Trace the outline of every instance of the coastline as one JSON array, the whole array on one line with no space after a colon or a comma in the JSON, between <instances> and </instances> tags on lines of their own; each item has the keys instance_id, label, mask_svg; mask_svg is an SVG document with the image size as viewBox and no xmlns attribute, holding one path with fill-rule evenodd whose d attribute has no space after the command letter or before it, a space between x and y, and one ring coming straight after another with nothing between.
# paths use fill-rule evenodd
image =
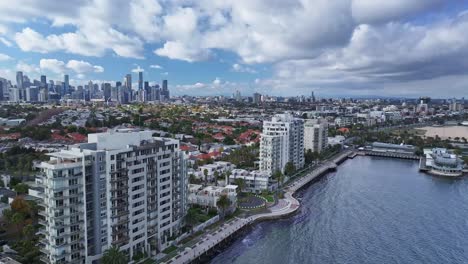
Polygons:
<instances>
[{"instance_id":1,"label":"coastline","mask_svg":"<svg viewBox=\"0 0 468 264\"><path fill-rule=\"evenodd\" d=\"M251 216L244 218L236 218L231 222L225 223L221 226L222 230L216 230L213 234L208 233L203 236L203 241L195 244L193 248L187 248L171 259L163 263L204 263L208 262L221 252L218 252L220 247L227 246L247 229L252 228L255 224L266 221L272 221L287 218L296 213L300 207L300 203L295 197L295 193L314 183L326 174L336 170L339 165L349 158L355 158L356 152L348 150L339 153L306 175L293 181L293 182L283 187L285 191L285 198L280 200L286 202L286 206L279 208L270 207L270 212Z\"/></svg>"}]
</instances>

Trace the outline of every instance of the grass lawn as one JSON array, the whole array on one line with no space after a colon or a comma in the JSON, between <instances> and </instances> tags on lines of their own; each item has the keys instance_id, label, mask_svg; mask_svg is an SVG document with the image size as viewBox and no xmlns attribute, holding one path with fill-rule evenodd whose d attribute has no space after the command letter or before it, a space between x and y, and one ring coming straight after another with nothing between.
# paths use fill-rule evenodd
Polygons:
<instances>
[{"instance_id":1,"label":"grass lawn","mask_svg":"<svg viewBox=\"0 0 468 264\"><path fill-rule=\"evenodd\" d=\"M173 245L171 245L171 246L167 248L164 250L163 251L164 254L169 254L177 249L177 247Z\"/></svg>"},{"instance_id":2,"label":"grass lawn","mask_svg":"<svg viewBox=\"0 0 468 264\"><path fill-rule=\"evenodd\" d=\"M271 203L275 201L274 198L275 197L271 194L262 194L261 196L267 200L267 202Z\"/></svg>"}]
</instances>

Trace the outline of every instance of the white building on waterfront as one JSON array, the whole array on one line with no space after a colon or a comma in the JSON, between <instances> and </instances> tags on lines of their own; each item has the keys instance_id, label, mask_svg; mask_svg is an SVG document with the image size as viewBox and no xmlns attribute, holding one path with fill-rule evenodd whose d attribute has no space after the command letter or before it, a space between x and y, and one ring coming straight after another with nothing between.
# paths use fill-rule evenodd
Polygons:
<instances>
[{"instance_id":1,"label":"white building on waterfront","mask_svg":"<svg viewBox=\"0 0 468 264\"><path fill-rule=\"evenodd\" d=\"M284 171L285 166L288 162L292 162L296 169L304 167L304 124L303 119L295 118L289 112L284 114L278 114L272 117L272 121L263 121L263 131L261 135L260 148L260 170L268 173L271 175L277 171Z\"/></svg>"},{"instance_id":2,"label":"white building on waterfront","mask_svg":"<svg viewBox=\"0 0 468 264\"><path fill-rule=\"evenodd\" d=\"M216 186L208 186L204 187L201 185L193 184L189 184L188 191L189 189L188 199L188 203L191 204L202 206L202 207L215 208L219 209L217 205L218 201L222 195L226 195L231 203L229 208L234 209L237 207L237 187L239 186L233 185L228 185L224 187Z\"/></svg>"},{"instance_id":3,"label":"white building on waterfront","mask_svg":"<svg viewBox=\"0 0 468 264\"><path fill-rule=\"evenodd\" d=\"M328 141L328 125L325 119L307 119L304 124L304 143L305 151L312 150L310 151L320 153L323 149L327 147Z\"/></svg>"},{"instance_id":4,"label":"white building on waterfront","mask_svg":"<svg viewBox=\"0 0 468 264\"><path fill-rule=\"evenodd\" d=\"M136 253L143 252L153 256L169 245L169 240L180 234L187 207L187 185L185 156L179 149L178 140L152 137L153 131L137 131L126 130L88 135L88 143L71 146L69 149L49 154L51 160L35 165L42 171L36 180L41 189L36 195L42 199L39 223L43 226L42 232L41 250L44 254L42 260L48 263L93 263L101 257L104 251L112 246L116 246L131 259Z\"/></svg>"},{"instance_id":5,"label":"white building on waterfront","mask_svg":"<svg viewBox=\"0 0 468 264\"><path fill-rule=\"evenodd\" d=\"M265 191L272 191L276 188L276 184L271 179L271 175L266 172L258 171L249 171L242 169L233 169L229 178L229 184L236 184L236 179L242 179L246 185L242 191L250 192L255 193L259 193Z\"/></svg>"},{"instance_id":6,"label":"white building on waterfront","mask_svg":"<svg viewBox=\"0 0 468 264\"><path fill-rule=\"evenodd\" d=\"M205 175L205 170L209 181L216 180L214 177L215 174L221 175L226 172L230 171L236 167L235 165L229 162L223 161L217 161L212 164L206 164L198 167L198 169L194 174L194 176L200 179L204 179Z\"/></svg>"},{"instance_id":7,"label":"white building on waterfront","mask_svg":"<svg viewBox=\"0 0 468 264\"><path fill-rule=\"evenodd\" d=\"M464 164L463 160L458 157L457 155L449 153L446 148L435 148L431 149L424 149L424 152L426 160L426 167L428 168L428 172L435 175L444 176L454 176L454 177L463 175Z\"/></svg>"}]
</instances>

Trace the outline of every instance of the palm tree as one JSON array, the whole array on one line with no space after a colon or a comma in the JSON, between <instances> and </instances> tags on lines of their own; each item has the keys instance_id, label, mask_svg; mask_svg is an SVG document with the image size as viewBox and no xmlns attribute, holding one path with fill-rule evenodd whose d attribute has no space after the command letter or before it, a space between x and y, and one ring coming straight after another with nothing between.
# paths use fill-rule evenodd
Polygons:
<instances>
[{"instance_id":1,"label":"palm tree","mask_svg":"<svg viewBox=\"0 0 468 264\"><path fill-rule=\"evenodd\" d=\"M190 227L190 233L194 232L193 231L193 227L198 223L197 214L195 210L191 209L189 209L185 217L185 224Z\"/></svg>"},{"instance_id":2,"label":"palm tree","mask_svg":"<svg viewBox=\"0 0 468 264\"><path fill-rule=\"evenodd\" d=\"M245 187L245 180L241 178L236 178L234 182L238 187L237 189L238 193L242 193Z\"/></svg>"},{"instance_id":3,"label":"palm tree","mask_svg":"<svg viewBox=\"0 0 468 264\"><path fill-rule=\"evenodd\" d=\"M208 180L208 171L209 170L205 169L203 171L204 177L204 181L206 187Z\"/></svg>"},{"instance_id":4,"label":"palm tree","mask_svg":"<svg viewBox=\"0 0 468 264\"><path fill-rule=\"evenodd\" d=\"M221 195L219 199L216 204L219 209L220 209L221 213L221 218L224 218L226 209L228 209L231 203L231 202L227 196L228 195Z\"/></svg>"},{"instance_id":5,"label":"palm tree","mask_svg":"<svg viewBox=\"0 0 468 264\"><path fill-rule=\"evenodd\" d=\"M122 252L121 252L117 246L112 246L111 248L107 249L104 253L103 258L102 256L101 263L104 264L124 264L128 263L127 258L127 256Z\"/></svg>"}]
</instances>

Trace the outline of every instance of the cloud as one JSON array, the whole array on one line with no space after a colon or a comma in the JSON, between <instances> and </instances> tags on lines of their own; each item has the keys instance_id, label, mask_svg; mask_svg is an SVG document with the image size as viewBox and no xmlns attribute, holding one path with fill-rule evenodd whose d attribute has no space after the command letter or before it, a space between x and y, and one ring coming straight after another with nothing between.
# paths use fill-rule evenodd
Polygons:
<instances>
[{"instance_id":1,"label":"cloud","mask_svg":"<svg viewBox=\"0 0 468 264\"><path fill-rule=\"evenodd\" d=\"M253 69L249 67L241 65L236 63L237 64L233 64L231 70L235 72L248 73L255 73L257 72Z\"/></svg>"},{"instance_id":2,"label":"cloud","mask_svg":"<svg viewBox=\"0 0 468 264\"><path fill-rule=\"evenodd\" d=\"M0 61L6 61L14 59L8 55L1 53L0 54Z\"/></svg>"},{"instance_id":3,"label":"cloud","mask_svg":"<svg viewBox=\"0 0 468 264\"><path fill-rule=\"evenodd\" d=\"M427 80L455 80L455 75L461 80L468 70L465 33L467 29L466 14L454 15L445 11L459 0L396 0L390 1L356 0L290 0L253 0L249 1L217 0L182 0L174 1L152 0L70 0L65 3L49 0L38 1L18 0L14 4L0 2L0 41L7 46L13 44L8 40L13 40L22 51L43 53L62 52L87 56L116 56L142 59L145 49L151 46L155 55L192 63L233 54L238 61L230 70L235 72L254 73L258 67L251 64L263 64L273 69L273 75L259 80L253 84L262 90L271 85L271 92L289 93L293 86L299 91L314 89L365 91L372 89L400 89L389 84L415 83ZM37 21L50 23L54 34L33 26ZM99 66L79 64L90 72L98 72L104 69ZM16 28L22 28L16 34L8 32Z\"/></svg>"},{"instance_id":4,"label":"cloud","mask_svg":"<svg viewBox=\"0 0 468 264\"><path fill-rule=\"evenodd\" d=\"M131 0L130 3L130 19L134 27L135 32L141 37L149 42L153 42L159 40L160 36L159 34L161 30L159 25L160 23L158 16L162 13L162 8L158 1L154 0Z\"/></svg>"},{"instance_id":5,"label":"cloud","mask_svg":"<svg viewBox=\"0 0 468 264\"><path fill-rule=\"evenodd\" d=\"M41 69L43 70L52 72L58 74L64 73L66 69L66 66L64 62L56 59L41 59L39 64Z\"/></svg>"},{"instance_id":6,"label":"cloud","mask_svg":"<svg viewBox=\"0 0 468 264\"><path fill-rule=\"evenodd\" d=\"M203 49L198 49L197 47L193 47L188 44L177 41L169 41L165 43L163 47L155 50L154 53L160 56L164 56L173 59L181 60L189 62L192 62L206 60L210 57L211 51Z\"/></svg>"},{"instance_id":7,"label":"cloud","mask_svg":"<svg viewBox=\"0 0 468 264\"><path fill-rule=\"evenodd\" d=\"M144 69L139 66L137 66L137 68L132 69L131 72L135 73L144 72Z\"/></svg>"},{"instance_id":8,"label":"cloud","mask_svg":"<svg viewBox=\"0 0 468 264\"><path fill-rule=\"evenodd\" d=\"M177 85L174 86L175 94L186 95L204 96L211 95L231 95L237 90L242 92L249 93L248 83L238 83L234 82L224 81L219 78L215 78L212 82L206 82L208 83L201 82L197 82L193 84Z\"/></svg>"},{"instance_id":9,"label":"cloud","mask_svg":"<svg viewBox=\"0 0 468 264\"><path fill-rule=\"evenodd\" d=\"M90 73L92 72L97 73L101 73L105 70L102 66L94 65L86 61L70 60L66 63L62 61L55 59L40 59L40 68L43 70L52 72L58 74L63 74L70 70L78 74Z\"/></svg>"},{"instance_id":10,"label":"cloud","mask_svg":"<svg viewBox=\"0 0 468 264\"><path fill-rule=\"evenodd\" d=\"M150 68L157 69L163 69L163 67L159 65L155 64L154 65L150 65Z\"/></svg>"},{"instance_id":11,"label":"cloud","mask_svg":"<svg viewBox=\"0 0 468 264\"><path fill-rule=\"evenodd\" d=\"M73 60L69 60L66 66L67 66L67 68L72 70L76 72L77 73L84 73L91 72L100 73L104 72L104 68L101 66L89 64L91 63L84 61Z\"/></svg>"},{"instance_id":12,"label":"cloud","mask_svg":"<svg viewBox=\"0 0 468 264\"><path fill-rule=\"evenodd\" d=\"M16 66L16 69L19 71L21 71L27 74L33 74L38 73L40 72L40 68L33 64L29 64L22 61L19 61Z\"/></svg>"},{"instance_id":13,"label":"cloud","mask_svg":"<svg viewBox=\"0 0 468 264\"><path fill-rule=\"evenodd\" d=\"M10 41L2 37L0 37L0 42L2 42L5 46L10 47L14 46L13 45Z\"/></svg>"},{"instance_id":14,"label":"cloud","mask_svg":"<svg viewBox=\"0 0 468 264\"><path fill-rule=\"evenodd\" d=\"M451 1L439 0L410 0L412 1L404 0L381 1L369 0L353 0L351 6L353 17L358 24L381 23L399 19L403 17L439 7L445 2L449 2Z\"/></svg>"},{"instance_id":15,"label":"cloud","mask_svg":"<svg viewBox=\"0 0 468 264\"><path fill-rule=\"evenodd\" d=\"M104 31L88 29L84 32L66 33L58 35L54 34L44 36L28 27L15 34L15 41L21 50L42 53L46 53L60 51L87 56L104 56L107 50L111 50L116 54L122 57L137 58L144 58L141 54L143 49L143 44L139 39L129 37L118 31L111 28Z\"/></svg>"}]
</instances>

